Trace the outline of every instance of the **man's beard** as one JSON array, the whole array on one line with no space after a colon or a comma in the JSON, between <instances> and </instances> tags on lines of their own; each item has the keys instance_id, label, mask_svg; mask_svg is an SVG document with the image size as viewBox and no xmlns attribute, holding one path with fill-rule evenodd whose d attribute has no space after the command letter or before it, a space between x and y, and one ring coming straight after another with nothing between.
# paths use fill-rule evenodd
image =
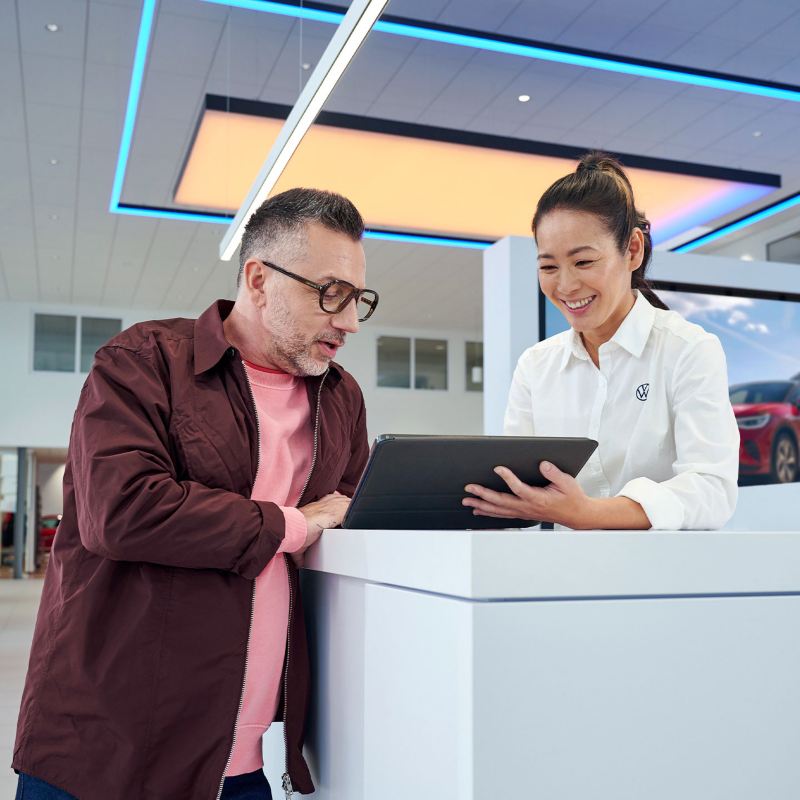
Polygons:
<instances>
[{"instance_id":1,"label":"man's beard","mask_svg":"<svg viewBox=\"0 0 800 800\"><path fill-rule=\"evenodd\" d=\"M310 353L316 339L308 339L296 329L291 313L283 298L278 292L271 299L269 311L272 334L272 340L267 342L267 348L274 363L281 365L291 374L299 376L319 376L328 369L328 361L324 359L314 359ZM332 337L338 345L344 344L344 336Z\"/></svg>"}]
</instances>

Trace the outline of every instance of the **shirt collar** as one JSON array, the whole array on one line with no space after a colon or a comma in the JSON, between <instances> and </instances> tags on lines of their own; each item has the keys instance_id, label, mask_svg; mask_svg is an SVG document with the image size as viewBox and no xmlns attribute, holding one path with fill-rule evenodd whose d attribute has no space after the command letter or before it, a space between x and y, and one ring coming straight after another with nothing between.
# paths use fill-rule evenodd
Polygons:
<instances>
[{"instance_id":1,"label":"shirt collar","mask_svg":"<svg viewBox=\"0 0 800 800\"><path fill-rule=\"evenodd\" d=\"M194 375L198 376L216 366L224 356L233 357L239 355L237 350L226 339L223 326L223 322L231 312L234 305L233 301L220 299L216 301L202 313L195 323L194 338ZM334 362L330 362L330 371L335 384L342 376L342 368Z\"/></svg>"},{"instance_id":2,"label":"shirt collar","mask_svg":"<svg viewBox=\"0 0 800 800\"><path fill-rule=\"evenodd\" d=\"M641 356L652 329L655 317L655 310L642 293L637 290L635 303L632 308L619 327L611 340L626 350L632 355L637 358Z\"/></svg>"},{"instance_id":3,"label":"shirt collar","mask_svg":"<svg viewBox=\"0 0 800 800\"><path fill-rule=\"evenodd\" d=\"M637 358L641 356L652 329L655 316L654 309L641 292L635 289L636 299L633 306L619 327L610 341L614 342ZM572 356L584 360L588 360L589 356L578 333L574 329L570 328L566 335L559 369L563 371Z\"/></svg>"}]
</instances>

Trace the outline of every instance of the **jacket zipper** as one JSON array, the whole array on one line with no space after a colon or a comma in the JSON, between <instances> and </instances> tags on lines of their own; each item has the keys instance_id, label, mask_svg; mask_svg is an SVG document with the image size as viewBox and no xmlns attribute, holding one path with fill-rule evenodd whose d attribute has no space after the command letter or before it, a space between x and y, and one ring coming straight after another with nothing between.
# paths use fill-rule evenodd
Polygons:
<instances>
[{"instance_id":1,"label":"jacket zipper","mask_svg":"<svg viewBox=\"0 0 800 800\"><path fill-rule=\"evenodd\" d=\"M285 771L282 777L282 786L287 800L291 800L294 791L289 773L288 760L289 760L287 726L288 718L287 714L288 708L288 676L290 657L291 635L291 622L293 613L294 595L289 569L289 555L284 553L286 561L287 577L289 584L289 613L288 617L286 655L283 679L283 693L284 697L283 718L284 725L283 729L285 761ZM301 502L310 482L317 458L321 392L328 373L327 370L323 375L318 388L316 402L312 458L311 465L305 482L298 499L297 506Z\"/></svg>"},{"instance_id":2,"label":"jacket zipper","mask_svg":"<svg viewBox=\"0 0 800 800\"><path fill-rule=\"evenodd\" d=\"M238 729L238 724L243 705L244 695L249 664L249 648L254 616L256 589L256 582L254 578L252 585L251 603L245 659L245 666L231 746L224 770L219 785L216 800L220 800L223 789L225 777L231 762L235 746ZM261 436L257 409L251 383L243 361L242 366L245 375L256 423L257 447L256 468L250 493L257 482L257 478L260 468L260 446Z\"/></svg>"}]
</instances>

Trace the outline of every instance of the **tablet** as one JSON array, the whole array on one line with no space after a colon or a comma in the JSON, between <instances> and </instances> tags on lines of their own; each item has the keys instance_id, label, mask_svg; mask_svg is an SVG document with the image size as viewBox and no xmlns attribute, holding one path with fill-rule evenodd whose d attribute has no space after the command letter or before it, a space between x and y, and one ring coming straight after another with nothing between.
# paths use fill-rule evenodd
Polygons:
<instances>
[{"instance_id":1,"label":"tablet","mask_svg":"<svg viewBox=\"0 0 800 800\"><path fill-rule=\"evenodd\" d=\"M503 480L493 471L496 466L506 466L528 485L544 486L549 483L539 472L539 462L546 460L573 476L577 475L597 446L597 441L585 438L383 435L373 443L367 464L342 524L343 529L476 529L528 527L537 524L537 520L505 519L473 515L471 508L461 505L467 494L463 487L472 482L499 491L509 491Z\"/></svg>"}]
</instances>

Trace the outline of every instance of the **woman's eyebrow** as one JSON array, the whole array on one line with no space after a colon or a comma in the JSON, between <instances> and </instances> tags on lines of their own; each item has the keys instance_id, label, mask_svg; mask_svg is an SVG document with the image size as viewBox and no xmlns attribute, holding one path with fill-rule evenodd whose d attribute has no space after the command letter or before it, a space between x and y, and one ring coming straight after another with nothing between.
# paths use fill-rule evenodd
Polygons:
<instances>
[{"instance_id":1,"label":"woman's eyebrow","mask_svg":"<svg viewBox=\"0 0 800 800\"><path fill-rule=\"evenodd\" d=\"M597 249L590 245L583 245L572 249L568 251L567 256L572 256L584 250L595 250ZM538 259L552 259L553 257L551 254L541 253L538 255Z\"/></svg>"}]
</instances>

